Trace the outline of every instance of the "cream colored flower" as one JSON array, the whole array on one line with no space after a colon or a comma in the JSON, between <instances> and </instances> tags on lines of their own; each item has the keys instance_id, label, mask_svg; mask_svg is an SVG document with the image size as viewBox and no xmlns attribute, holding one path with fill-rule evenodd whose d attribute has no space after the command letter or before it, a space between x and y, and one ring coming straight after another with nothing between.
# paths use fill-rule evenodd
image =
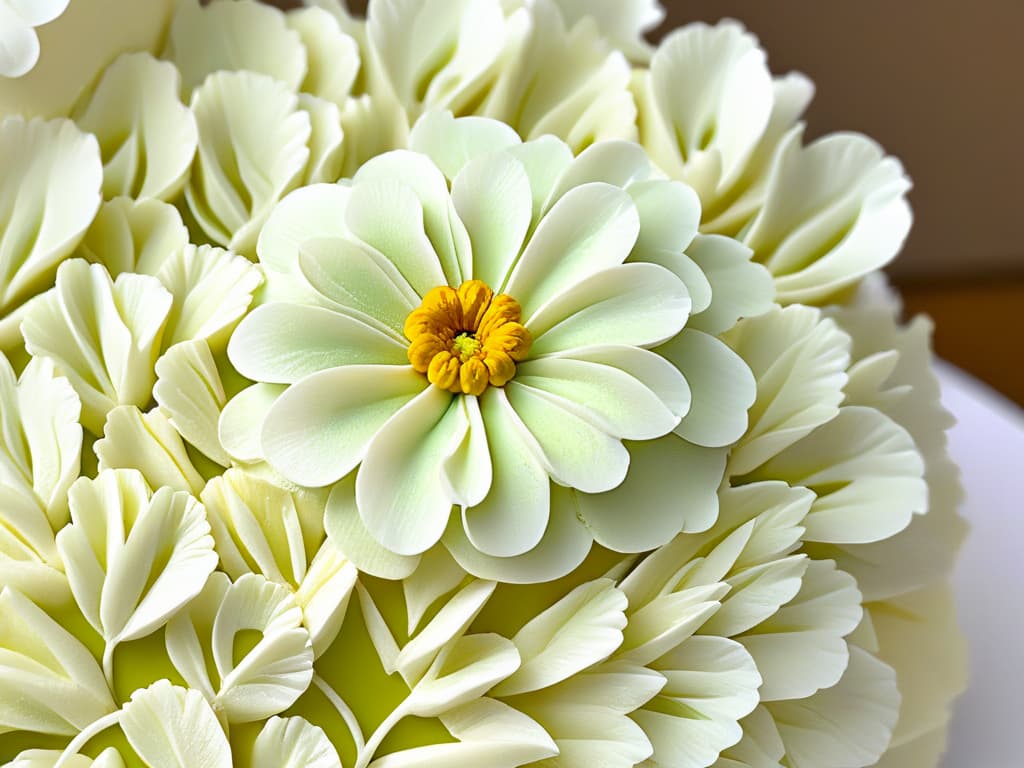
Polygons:
<instances>
[{"instance_id":1,"label":"cream colored flower","mask_svg":"<svg viewBox=\"0 0 1024 768\"><path fill-rule=\"evenodd\" d=\"M40 50L39 41L34 28L51 22L62 14L68 6L69 0L36 0L32 3L21 0L3 0L0 4L0 76L14 78L24 75L34 67L38 59Z\"/></svg>"}]
</instances>

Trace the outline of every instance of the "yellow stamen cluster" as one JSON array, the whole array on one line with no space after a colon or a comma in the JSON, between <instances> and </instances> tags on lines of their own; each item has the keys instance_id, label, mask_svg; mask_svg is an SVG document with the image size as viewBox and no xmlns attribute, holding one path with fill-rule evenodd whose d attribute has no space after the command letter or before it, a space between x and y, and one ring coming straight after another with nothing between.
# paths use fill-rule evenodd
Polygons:
<instances>
[{"instance_id":1,"label":"yellow stamen cluster","mask_svg":"<svg viewBox=\"0 0 1024 768\"><path fill-rule=\"evenodd\" d=\"M439 286L429 291L418 308L408 315L403 331L409 340L408 357L414 369L427 375L429 381L440 388L456 393L481 395L489 385L502 386L514 376L517 362L524 359L531 344L530 333L521 323L521 307L516 300L505 294L494 295L493 291L481 280L468 280L457 289L447 286Z\"/></svg>"}]
</instances>

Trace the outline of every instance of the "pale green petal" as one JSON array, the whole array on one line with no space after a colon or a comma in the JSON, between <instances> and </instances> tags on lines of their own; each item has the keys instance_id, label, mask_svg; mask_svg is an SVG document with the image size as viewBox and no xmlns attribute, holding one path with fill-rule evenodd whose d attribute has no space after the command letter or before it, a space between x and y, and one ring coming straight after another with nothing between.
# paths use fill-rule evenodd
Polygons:
<instances>
[{"instance_id":1,"label":"pale green petal","mask_svg":"<svg viewBox=\"0 0 1024 768\"><path fill-rule=\"evenodd\" d=\"M324 540L312 561L304 579L295 595L296 600L303 612L303 622L310 634L310 639L315 658L321 656L331 647L341 629L359 572L353 562L340 553L331 540Z\"/></svg>"},{"instance_id":2,"label":"pale green petal","mask_svg":"<svg viewBox=\"0 0 1024 768\"><path fill-rule=\"evenodd\" d=\"M21 752L12 762L5 764L5 768L54 768L64 751L58 749L54 750L33 749ZM62 764L68 768L125 768L125 764L118 751L112 747L108 747L94 760L83 755L73 755Z\"/></svg>"},{"instance_id":3,"label":"pale green petal","mask_svg":"<svg viewBox=\"0 0 1024 768\"><path fill-rule=\"evenodd\" d=\"M578 494L579 513L596 541L607 548L621 552L643 552L665 544L682 531L693 532L706 530L715 522L719 506L717 492L721 483L725 462L725 450L701 448L671 434L656 440L626 443L630 454L630 468L624 482L614 490L596 495Z\"/></svg>"},{"instance_id":4,"label":"pale green petal","mask_svg":"<svg viewBox=\"0 0 1024 768\"><path fill-rule=\"evenodd\" d=\"M555 0L570 28L582 18L592 18L604 36L610 39L616 48L623 51L632 59L642 62L650 58L651 46L643 36L658 26L665 17L665 10L657 0L561 0Z\"/></svg>"},{"instance_id":5,"label":"pale green petal","mask_svg":"<svg viewBox=\"0 0 1024 768\"><path fill-rule=\"evenodd\" d=\"M219 440L225 451L238 461L249 462L264 460L260 438L263 422L269 409L286 389L283 385L275 385L258 383L244 389L228 401L223 408L217 427Z\"/></svg>"},{"instance_id":6,"label":"pale green petal","mask_svg":"<svg viewBox=\"0 0 1024 768\"><path fill-rule=\"evenodd\" d=\"M360 571L389 580L405 579L411 575L420 562L420 556L403 556L386 549L368 532L356 506L355 489L355 477L350 475L333 486L328 500L324 518L324 524L328 537L341 553L355 564Z\"/></svg>"},{"instance_id":7,"label":"pale green petal","mask_svg":"<svg viewBox=\"0 0 1024 768\"><path fill-rule=\"evenodd\" d=\"M322 729L299 717L281 718L276 716L269 719L261 730L253 746L252 761L253 768L342 768L336 749Z\"/></svg>"},{"instance_id":8,"label":"pale green petal","mask_svg":"<svg viewBox=\"0 0 1024 768\"><path fill-rule=\"evenodd\" d=\"M842 679L836 686L799 701L776 702L766 706L775 720L786 749L787 763L794 768L858 768L874 765L888 746L898 713L900 696L892 669L866 652L855 647L851 649L850 662Z\"/></svg>"},{"instance_id":9,"label":"pale green petal","mask_svg":"<svg viewBox=\"0 0 1024 768\"><path fill-rule=\"evenodd\" d=\"M283 275L298 274L300 246L308 240L343 237L348 232L344 224L344 214L351 192L350 188L334 184L317 184L297 189L286 196L270 213L260 233L257 247L260 263L266 270Z\"/></svg>"},{"instance_id":10,"label":"pale green petal","mask_svg":"<svg viewBox=\"0 0 1024 768\"><path fill-rule=\"evenodd\" d=\"M665 268L652 264L632 263L612 267L586 275L554 297L542 309L527 320L526 326L534 338L530 356L558 353L582 347L610 345L649 346L663 342L679 333L689 313L690 299L684 285Z\"/></svg>"},{"instance_id":11,"label":"pale green petal","mask_svg":"<svg viewBox=\"0 0 1024 768\"><path fill-rule=\"evenodd\" d=\"M153 368L173 296L153 277L122 273L114 283L104 268L76 258L64 264L59 271L56 290L34 304L22 327L30 354L52 357L61 373L67 377L82 400L82 424L94 434L101 434L107 411L122 403L143 406L150 400L155 377Z\"/></svg>"},{"instance_id":12,"label":"pale green petal","mask_svg":"<svg viewBox=\"0 0 1024 768\"><path fill-rule=\"evenodd\" d=\"M99 460L99 469L138 469L152 488L166 486L198 496L206 481L194 466L178 433L158 407L144 414L134 406L120 406L110 411L104 428L103 437L95 443L94 449Z\"/></svg>"},{"instance_id":13,"label":"pale green petal","mask_svg":"<svg viewBox=\"0 0 1024 768\"><path fill-rule=\"evenodd\" d=\"M458 444L449 447L442 464L443 478L448 487L454 503L466 507L472 507L481 503L490 491L493 477L493 470L487 433L477 397L461 397L458 406L462 412L460 420L465 422L464 436Z\"/></svg>"},{"instance_id":14,"label":"pale green petal","mask_svg":"<svg viewBox=\"0 0 1024 768\"><path fill-rule=\"evenodd\" d=\"M589 493L599 493L615 487L624 480L629 464L629 454L619 439L608 434L574 412L574 404L570 401L523 384L516 380L506 386L508 401L518 417L533 436L539 449L539 457L554 482ZM497 461L508 461L508 457L501 456ZM531 542L523 551L533 546L537 542Z\"/></svg>"},{"instance_id":15,"label":"pale green petal","mask_svg":"<svg viewBox=\"0 0 1024 768\"><path fill-rule=\"evenodd\" d=\"M641 147L634 143L623 141L602 141L586 148L569 164L559 176L556 184L549 194L544 209L549 210L572 188L594 182L599 182L626 189L637 200L631 188L651 175L652 167L649 159ZM692 192L683 185L657 180L656 185L675 188L681 194L673 200L680 205L673 213L676 218L675 232L690 230L689 237L674 242L669 248L673 250L683 250L696 231L696 224L699 219L699 204ZM697 217L692 222L692 229L688 226L694 213ZM658 222L663 226L668 222Z\"/></svg>"},{"instance_id":16,"label":"pale green petal","mask_svg":"<svg viewBox=\"0 0 1024 768\"><path fill-rule=\"evenodd\" d=\"M102 165L98 143L93 136L81 132L69 120L27 121L15 117L4 121L0 127L0 167L4 168L3 191L0 195L0 220L6 223L0 235L0 272L4 277L0 298L0 317L5 316L33 295L52 286L58 264L72 252L93 219L101 201ZM5 335L1 342L16 341L16 332L9 341Z\"/></svg>"},{"instance_id":17,"label":"pale green petal","mask_svg":"<svg viewBox=\"0 0 1024 768\"><path fill-rule=\"evenodd\" d=\"M249 260L214 247L189 245L164 262L157 276L175 298L168 318L163 343L165 349L179 342L206 339L214 350L223 351L231 330L248 309L253 300L254 293L263 281L263 277Z\"/></svg>"},{"instance_id":18,"label":"pale green petal","mask_svg":"<svg viewBox=\"0 0 1024 768\"><path fill-rule=\"evenodd\" d=\"M174 206L152 199L134 200L122 196L104 203L86 234L77 253L93 263L103 264L114 278L125 271L156 276L166 262L185 248L189 240L189 234L178 211Z\"/></svg>"},{"instance_id":19,"label":"pale green petal","mask_svg":"<svg viewBox=\"0 0 1024 768\"><path fill-rule=\"evenodd\" d=\"M0 732L22 731L69 736L75 735L99 718L114 711L115 706L99 666L84 645L34 604L14 589L5 586L0 593L0 609L4 630L0 643Z\"/></svg>"},{"instance_id":20,"label":"pale green petal","mask_svg":"<svg viewBox=\"0 0 1024 768\"><path fill-rule=\"evenodd\" d=\"M523 164L529 178L533 199L533 209L531 221L531 230L536 227L542 216L548 211L547 205L557 182L565 170L573 162L573 153L565 143L557 138L549 135L509 148L508 152Z\"/></svg>"},{"instance_id":21,"label":"pale green petal","mask_svg":"<svg viewBox=\"0 0 1024 768\"><path fill-rule=\"evenodd\" d=\"M340 109L344 108L360 70L360 52L356 41L343 31L336 18L321 8L314 7L293 10L286 13L286 24L299 34L306 51L307 59L307 70L300 90L333 103Z\"/></svg>"},{"instance_id":22,"label":"pale green petal","mask_svg":"<svg viewBox=\"0 0 1024 768\"><path fill-rule=\"evenodd\" d=\"M174 63L182 73L183 87L187 95L210 75L223 70L246 70L271 76L293 90L298 89L306 74L306 52L298 33L288 27L283 12L252 0L216 0L203 7L195 0L181 0L171 24L164 56Z\"/></svg>"},{"instance_id":23,"label":"pale green petal","mask_svg":"<svg viewBox=\"0 0 1024 768\"><path fill-rule=\"evenodd\" d=\"M815 309L793 306L744 321L724 338L749 366L757 382L757 397L749 413L750 426L730 455L730 473L736 475L746 474L806 436L815 428L835 417L843 397L842 390L847 380L845 370L849 362L850 338Z\"/></svg>"},{"instance_id":24,"label":"pale green petal","mask_svg":"<svg viewBox=\"0 0 1024 768\"><path fill-rule=\"evenodd\" d=\"M198 691L172 686L169 680L160 680L147 688L136 691L125 705L119 723L129 743L142 760L152 768L229 768L233 765L230 745L213 710Z\"/></svg>"},{"instance_id":25,"label":"pale green petal","mask_svg":"<svg viewBox=\"0 0 1024 768\"><path fill-rule=\"evenodd\" d=\"M492 557L508 558L522 555L535 548L542 539L549 520L550 508L550 481L543 465L543 450L522 422L504 389L491 388L481 397L480 408L488 439L492 480L486 497L476 506L462 509L462 521L466 536L476 549Z\"/></svg>"},{"instance_id":26,"label":"pale green petal","mask_svg":"<svg viewBox=\"0 0 1024 768\"><path fill-rule=\"evenodd\" d=\"M526 553L511 557L494 557L481 552L469 539L462 521L454 515L445 533L443 543L462 568L479 577L517 584L528 584L552 581L568 574L583 562L593 543L592 536L578 517L573 491L550 484L550 515L540 543Z\"/></svg>"},{"instance_id":27,"label":"pale green petal","mask_svg":"<svg viewBox=\"0 0 1024 768\"><path fill-rule=\"evenodd\" d=\"M292 482L312 487L324 486L337 481L361 462L375 436L388 420L426 387L436 393L441 391L428 384L425 378L407 366L376 366L360 365L328 369L307 377L287 389L269 408L261 428L261 447L270 464Z\"/></svg>"},{"instance_id":28,"label":"pale green petal","mask_svg":"<svg viewBox=\"0 0 1024 768\"><path fill-rule=\"evenodd\" d=\"M711 764L722 750L738 742L743 734L739 720L751 712L758 702L758 689L761 679L754 661L739 644L721 637L693 637L650 666L667 678L667 683L657 696L631 716L650 737L654 750L652 758L657 764L677 766L681 768L700 768Z\"/></svg>"},{"instance_id":29,"label":"pale green petal","mask_svg":"<svg viewBox=\"0 0 1024 768\"><path fill-rule=\"evenodd\" d=\"M758 479L783 479L794 485L804 485L819 494L806 521L806 540L833 543L869 543L890 537L906 527L914 514L921 514L927 509L928 491L923 478L923 462L908 433L885 415L873 409L846 405L835 418L761 467L753 476Z\"/></svg>"},{"instance_id":30,"label":"pale green petal","mask_svg":"<svg viewBox=\"0 0 1024 768\"><path fill-rule=\"evenodd\" d=\"M64 561L74 597L84 616L105 641L104 666L109 680L112 676L114 648L120 643L147 636L165 624L172 615L199 593L218 561L203 506L186 493L162 487L153 495L140 474L133 470L102 471L96 480L80 479L69 492L72 522L57 535L57 543Z\"/></svg>"},{"instance_id":31,"label":"pale green petal","mask_svg":"<svg viewBox=\"0 0 1024 768\"><path fill-rule=\"evenodd\" d=\"M727 584L709 584L659 595L644 605L631 604L627 613L628 623L625 629L623 646L616 653L615 658L637 664L648 665L670 652L692 636L719 608L719 600L730 590Z\"/></svg>"},{"instance_id":32,"label":"pale green petal","mask_svg":"<svg viewBox=\"0 0 1024 768\"><path fill-rule=\"evenodd\" d=\"M454 118L451 112L435 109L427 112L417 120L409 136L409 146L412 150L427 155L445 175L449 180L454 180L468 163L481 155L488 154L511 147L521 146L521 140L515 130L500 121L472 116Z\"/></svg>"},{"instance_id":33,"label":"pale green petal","mask_svg":"<svg viewBox=\"0 0 1024 768\"><path fill-rule=\"evenodd\" d=\"M253 72L218 72L210 77L193 95L191 105L199 130L198 155L185 193L189 208L208 237L218 244L240 253L253 256L259 231L274 205L289 191L299 185L311 153L306 145L312 132L309 115L298 108L298 97L281 82ZM220 2L215 7L245 6L264 7L249 3Z\"/></svg>"},{"instance_id":34,"label":"pale green petal","mask_svg":"<svg viewBox=\"0 0 1024 768\"><path fill-rule=\"evenodd\" d=\"M836 568L832 561L812 561L804 577L802 587L796 597L751 631L737 638L752 655L764 680L760 693L762 702L806 698L819 689L829 688L840 681L849 659L845 637L859 624L862 615L861 596L852 577Z\"/></svg>"},{"instance_id":35,"label":"pale green petal","mask_svg":"<svg viewBox=\"0 0 1024 768\"><path fill-rule=\"evenodd\" d=\"M713 768L783 768L782 761L786 752L773 718L764 707L759 706L741 722L744 737L737 744L723 751L718 761L713 764Z\"/></svg>"},{"instance_id":36,"label":"pale green petal","mask_svg":"<svg viewBox=\"0 0 1024 768\"><path fill-rule=\"evenodd\" d=\"M123 54L107 68L77 122L82 129L94 133L99 141L104 167L103 193L107 199L122 196L171 200L181 191L198 144L196 121L191 112L178 98L180 75L172 63L158 61L147 53Z\"/></svg>"},{"instance_id":37,"label":"pale green petal","mask_svg":"<svg viewBox=\"0 0 1024 768\"><path fill-rule=\"evenodd\" d=\"M404 323L409 313L419 305L420 298L392 262L373 248L361 243L339 238L307 239L300 247L298 265L303 279L316 293L317 301L332 309L352 316L366 324L387 333L404 347L408 342L403 333Z\"/></svg>"},{"instance_id":38,"label":"pale green petal","mask_svg":"<svg viewBox=\"0 0 1024 768\"><path fill-rule=\"evenodd\" d=\"M580 586L530 621L512 638L522 658L522 666L492 691L492 695L504 697L542 689L568 679L585 669L607 658L622 643L622 629L626 624L625 610L627 602L623 593L609 579L599 579Z\"/></svg>"},{"instance_id":39,"label":"pale green petal","mask_svg":"<svg viewBox=\"0 0 1024 768\"><path fill-rule=\"evenodd\" d=\"M218 424L227 399L219 372L207 341L199 340L177 344L159 359L155 367L157 379L153 392L154 398L170 423L186 442L194 446L209 458L224 467L231 465L230 456L222 445L218 433Z\"/></svg>"},{"instance_id":40,"label":"pale green petal","mask_svg":"<svg viewBox=\"0 0 1024 768\"><path fill-rule=\"evenodd\" d=\"M565 292L585 278L623 263L637 240L640 226L638 215L628 195L620 189L604 183L597 182L574 188L560 199L542 219L502 290L517 298L528 322L554 297Z\"/></svg>"},{"instance_id":41,"label":"pale green petal","mask_svg":"<svg viewBox=\"0 0 1024 768\"><path fill-rule=\"evenodd\" d=\"M389 550L405 556L421 554L435 544L445 530L454 501L443 479L442 461L463 439L467 423L460 416L458 399L437 387L429 386L407 403L384 423L374 425L376 434L365 444L365 454L356 479L356 496L360 515L369 533ZM371 386L380 391L379 375Z\"/></svg>"},{"instance_id":42,"label":"pale green petal","mask_svg":"<svg viewBox=\"0 0 1024 768\"><path fill-rule=\"evenodd\" d=\"M396 150L376 157L361 167L353 179L353 196L346 215L346 223L352 233L377 249L395 263L421 296L436 285L448 284L457 286L471 275L469 238L455 211L444 175L426 156L403 150ZM377 211L366 209L375 202L386 207ZM400 252L405 243L415 251L407 255ZM373 191L360 194L365 185ZM391 196L386 203L380 198L385 195Z\"/></svg>"},{"instance_id":43,"label":"pale green petal","mask_svg":"<svg viewBox=\"0 0 1024 768\"><path fill-rule=\"evenodd\" d=\"M733 443L743 435L747 427L747 410L754 402L757 392L755 379L745 361L716 337L696 330L684 329L679 335L656 350L684 373L692 393L692 402L689 410L675 430L676 434L695 444L710 447L722 447Z\"/></svg>"},{"instance_id":44,"label":"pale green petal","mask_svg":"<svg viewBox=\"0 0 1024 768\"><path fill-rule=\"evenodd\" d=\"M456 211L466 228L472 247L471 275L476 279L482 280L489 286L503 285L522 248L530 224L532 205L530 182L522 163L506 153L496 153L476 158L466 163L452 182L451 196Z\"/></svg>"},{"instance_id":45,"label":"pale green petal","mask_svg":"<svg viewBox=\"0 0 1024 768\"><path fill-rule=\"evenodd\" d=\"M378 364L400 366L407 364L406 348L400 345L391 337L351 317L322 308L286 303L274 303L262 305L246 316L232 336L228 349L231 362L242 375L257 381L285 384L293 384L312 374L341 366Z\"/></svg>"},{"instance_id":46,"label":"pale green petal","mask_svg":"<svg viewBox=\"0 0 1024 768\"><path fill-rule=\"evenodd\" d=\"M689 408L689 388L679 371L658 355L637 348L608 346L604 348L595 348L571 357L551 357L528 361L518 366L515 383L553 395L572 405L572 412L608 434L623 439L646 440L662 436L672 430Z\"/></svg>"},{"instance_id":47,"label":"pale green petal","mask_svg":"<svg viewBox=\"0 0 1024 768\"><path fill-rule=\"evenodd\" d=\"M734 239L713 235L698 235L687 251L687 255L693 259L707 277L711 286L712 302L706 310L692 314L687 326L714 335L719 334L733 327L739 319L763 315L773 307L774 289L770 273L762 266L751 261L751 251Z\"/></svg>"},{"instance_id":48,"label":"pale green petal","mask_svg":"<svg viewBox=\"0 0 1024 768\"><path fill-rule=\"evenodd\" d=\"M837 134L820 139L805 148L801 146L801 135L796 132L781 146L766 193L765 205L742 238L754 252L756 260L766 265L776 279L777 299L782 303L821 303L840 289L888 263L900 249L909 230L912 216L904 195L911 185L897 159L883 156L882 149L870 139L856 134Z\"/></svg>"}]
</instances>

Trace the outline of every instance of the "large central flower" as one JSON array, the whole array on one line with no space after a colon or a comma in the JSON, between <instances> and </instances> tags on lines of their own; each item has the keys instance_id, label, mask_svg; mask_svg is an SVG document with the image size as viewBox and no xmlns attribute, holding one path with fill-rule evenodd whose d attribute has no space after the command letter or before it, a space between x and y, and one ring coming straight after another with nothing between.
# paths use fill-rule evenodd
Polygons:
<instances>
[{"instance_id":1,"label":"large central flower","mask_svg":"<svg viewBox=\"0 0 1024 768\"><path fill-rule=\"evenodd\" d=\"M450 392L478 396L484 393L488 385L502 386L514 376L517 362L525 359L531 343L530 333L521 323L521 306L511 297L504 294L495 295L485 283L479 280L467 280L457 290L447 286L439 286L428 292L419 308L410 313L404 325L405 336L410 340L408 357L415 371L426 374L431 383Z\"/></svg>"},{"instance_id":2,"label":"large central flower","mask_svg":"<svg viewBox=\"0 0 1024 768\"><path fill-rule=\"evenodd\" d=\"M594 540L617 551L639 552L662 544L698 518L705 528L713 519L725 454L692 458L679 435L711 447L736 438L708 429L708 415L742 429L753 388L748 369L713 336L684 329L695 299L709 305L710 284L685 251L695 236L700 213L695 194L681 183L652 178L649 160L635 144L598 142L575 159L565 144L550 137L524 144L500 122L431 113L419 121L410 138L412 150L382 154L364 165L349 184L308 186L284 199L267 220L257 248L266 276L266 294L233 334L227 351L238 372L258 383L228 403L221 420L221 438L237 460L264 461L297 486L330 487L326 527L338 547L363 570L396 578L408 572L419 555L441 540L467 570L516 581L552 579L580 563ZM633 483L645 501L625 511L607 492ZM701 257L722 266L735 257L723 243L703 243ZM690 423L691 390L706 408Z\"/></svg>"}]
</instances>

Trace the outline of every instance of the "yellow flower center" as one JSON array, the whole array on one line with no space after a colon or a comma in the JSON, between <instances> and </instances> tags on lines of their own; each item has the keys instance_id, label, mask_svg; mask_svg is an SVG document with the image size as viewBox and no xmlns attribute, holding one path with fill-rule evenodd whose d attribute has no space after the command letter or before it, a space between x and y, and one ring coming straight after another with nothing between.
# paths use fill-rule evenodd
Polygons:
<instances>
[{"instance_id":1,"label":"yellow flower center","mask_svg":"<svg viewBox=\"0 0 1024 768\"><path fill-rule=\"evenodd\" d=\"M439 286L428 292L420 306L407 317L403 331L409 340L408 357L414 369L427 375L429 381L440 388L456 393L480 396L489 385L502 386L514 376L517 362L525 358L532 341L529 332L521 323L521 307L516 300L505 294L496 295L482 280L468 280L457 289L447 286Z\"/></svg>"}]
</instances>

